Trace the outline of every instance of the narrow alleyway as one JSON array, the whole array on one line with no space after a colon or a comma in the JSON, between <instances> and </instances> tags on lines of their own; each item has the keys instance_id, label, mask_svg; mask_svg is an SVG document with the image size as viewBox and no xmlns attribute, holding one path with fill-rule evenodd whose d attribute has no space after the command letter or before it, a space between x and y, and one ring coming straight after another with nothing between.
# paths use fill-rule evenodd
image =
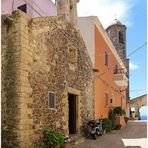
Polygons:
<instances>
[{"instance_id":1,"label":"narrow alleyway","mask_svg":"<svg viewBox=\"0 0 148 148\"><path fill-rule=\"evenodd\" d=\"M102 136L97 138L97 140L86 139L85 142L81 143L77 145L72 145L69 147L67 148L146 148L147 134L147 122L143 121L129 121L126 127L120 130L116 130L111 132L112 133L105 134Z\"/></svg>"}]
</instances>

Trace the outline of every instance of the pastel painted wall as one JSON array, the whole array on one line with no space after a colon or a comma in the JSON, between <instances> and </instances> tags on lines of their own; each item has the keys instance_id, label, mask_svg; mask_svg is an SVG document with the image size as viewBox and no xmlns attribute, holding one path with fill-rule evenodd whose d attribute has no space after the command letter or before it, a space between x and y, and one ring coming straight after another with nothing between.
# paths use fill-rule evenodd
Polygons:
<instances>
[{"instance_id":1,"label":"pastel painted wall","mask_svg":"<svg viewBox=\"0 0 148 148\"><path fill-rule=\"evenodd\" d=\"M101 116L106 117L107 117L111 107L122 106L125 110L126 104L126 96L125 91L120 92L120 90L124 90L126 88L122 87L117 86L114 81L115 80L114 75L114 69L116 64L117 64L119 69L121 69L121 67L115 56L112 52L110 48L102 36L100 32L96 26L95 27L95 66L98 70L99 68L99 73L95 78L95 117L97 118ZM105 52L109 53L108 54L108 66L105 65ZM108 106L106 106L105 92L106 93L108 94ZM111 104L111 99L113 99L112 103Z\"/></svg>"},{"instance_id":2,"label":"pastel painted wall","mask_svg":"<svg viewBox=\"0 0 148 148\"><path fill-rule=\"evenodd\" d=\"M18 9L16 8L22 5L26 3L24 2L26 1L27 5L27 13L29 16L36 17L41 16L39 15L40 13L43 16L56 16L57 14L57 10L56 6L51 0L25 0L25 1L23 0L2 0L1 7L1 14L11 14L12 11ZM38 13L36 12L39 12L39 14ZM36 10L33 10L34 9Z\"/></svg>"},{"instance_id":3,"label":"pastel painted wall","mask_svg":"<svg viewBox=\"0 0 148 148\"><path fill-rule=\"evenodd\" d=\"M94 84L95 90L95 118L99 118L100 116L107 117L111 107L122 106L125 110L126 106L126 91L119 92L121 91L119 90L125 90L125 88L124 87L120 87L113 81L115 81L114 74L114 68L117 63L119 69L124 67L124 66L112 43L104 29L99 20L96 16L90 16L88 17L79 17L78 20L78 27L82 35L89 52L90 57L93 63L94 68L99 70L99 72L98 73L94 72L94 76L95 86ZM106 67L104 63L105 59L105 50L108 54L108 59L109 65L107 66ZM105 97L105 93L108 93L108 106L106 106ZM113 103L110 102L113 97ZM101 75L101 77L98 76Z\"/></svg>"},{"instance_id":4,"label":"pastel painted wall","mask_svg":"<svg viewBox=\"0 0 148 148\"><path fill-rule=\"evenodd\" d=\"M93 27L94 29L93 21L93 17L78 17L77 25L79 30L80 30L81 34L82 34L83 38L88 50L89 54L90 57L93 64L94 66L95 60L95 43L94 45L95 41L94 43L95 39L94 31Z\"/></svg>"}]
</instances>

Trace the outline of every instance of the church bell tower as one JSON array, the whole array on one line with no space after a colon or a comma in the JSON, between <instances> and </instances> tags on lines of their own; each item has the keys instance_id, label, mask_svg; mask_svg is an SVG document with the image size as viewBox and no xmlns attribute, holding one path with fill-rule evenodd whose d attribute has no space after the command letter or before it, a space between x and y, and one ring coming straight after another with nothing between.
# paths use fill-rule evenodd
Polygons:
<instances>
[{"instance_id":1,"label":"church bell tower","mask_svg":"<svg viewBox=\"0 0 148 148\"><path fill-rule=\"evenodd\" d=\"M116 50L124 64L127 70L127 71L126 75L129 80L129 59L127 58L126 51L126 26L122 24L119 20L115 19L112 23L106 30L106 31L112 42L115 47ZM129 81L128 83L127 91L126 97L128 101L129 98Z\"/></svg>"}]
</instances>

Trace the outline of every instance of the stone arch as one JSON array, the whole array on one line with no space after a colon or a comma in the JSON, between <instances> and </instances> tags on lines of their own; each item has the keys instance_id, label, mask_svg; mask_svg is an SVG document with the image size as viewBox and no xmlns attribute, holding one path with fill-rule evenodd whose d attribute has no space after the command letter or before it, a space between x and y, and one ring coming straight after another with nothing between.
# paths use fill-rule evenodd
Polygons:
<instances>
[{"instance_id":1,"label":"stone arch","mask_svg":"<svg viewBox=\"0 0 148 148\"><path fill-rule=\"evenodd\" d=\"M140 113L139 111L142 106L147 106L147 94L144 95L140 96L131 100L127 101L127 111L126 112L128 117L131 118L132 118L131 113L131 109L130 111L131 107L133 107L135 108L135 117L136 115L139 119Z\"/></svg>"},{"instance_id":2,"label":"stone arch","mask_svg":"<svg viewBox=\"0 0 148 148\"><path fill-rule=\"evenodd\" d=\"M140 115L139 113L140 117L140 119L144 120L142 119L146 120L147 118L147 114L148 104L147 106L143 105L142 105L139 110Z\"/></svg>"},{"instance_id":3,"label":"stone arch","mask_svg":"<svg viewBox=\"0 0 148 148\"><path fill-rule=\"evenodd\" d=\"M124 43L123 33L120 31L119 32L119 43Z\"/></svg>"}]
</instances>

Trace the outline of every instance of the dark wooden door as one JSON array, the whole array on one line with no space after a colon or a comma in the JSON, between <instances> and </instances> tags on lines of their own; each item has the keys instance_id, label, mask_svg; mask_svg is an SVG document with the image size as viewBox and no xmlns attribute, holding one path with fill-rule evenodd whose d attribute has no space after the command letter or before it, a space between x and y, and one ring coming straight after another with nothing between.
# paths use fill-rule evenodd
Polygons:
<instances>
[{"instance_id":1,"label":"dark wooden door","mask_svg":"<svg viewBox=\"0 0 148 148\"><path fill-rule=\"evenodd\" d=\"M71 94L68 95L69 109L69 134L76 134L76 96Z\"/></svg>"}]
</instances>

